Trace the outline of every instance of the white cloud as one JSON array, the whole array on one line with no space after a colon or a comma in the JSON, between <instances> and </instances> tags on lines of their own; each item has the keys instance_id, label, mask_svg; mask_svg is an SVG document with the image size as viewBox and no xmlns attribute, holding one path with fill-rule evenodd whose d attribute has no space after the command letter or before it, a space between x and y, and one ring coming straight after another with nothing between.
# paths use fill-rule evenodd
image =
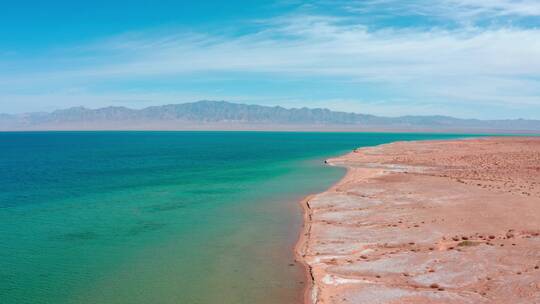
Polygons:
<instances>
[{"instance_id":1,"label":"white cloud","mask_svg":"<svg viewBox=\"0 0 540 304\"><path fill-rule=\"evenodd\" d=\"M234 38L196 35L177 35L147 38L136 37L122 38L109 41L101 47L118 60L101 64L97 66L48 72L47 76L63 76L104 77L186 73L200 71L241 71L255 72L314 73L322 75L351 76L361 80L389 81L420 78L428 76L479 75L504 76L540 76L540 29L502 29L486 30L479 28L470 28L466 30L437 30L425 31L389 29L369 32L364 26L341 24L335 20L308 16L292 16L287 19L281 19L277 27L261 32Z\"/></svg>"},{"instance_id":2,"label":"white cloud","mask_svg":"<svg viewBox=\"0 0 540 304\"><path fill-rule=\"evenodd\" d=\"M262 30L237 36L196 33L131 33L67 51L61 56L74 63L59 68L55 67L53 59L45 72L0 75L0 87L13 90L30 86L56 86L64 83L85 84L95 81L145 79L175 75L188 76L197 73L251 73L273 75L277 77L324 78L347 82L351 85L375 83L392 87L410 99L419 98L446 103L456 100L477 103L540 105L540 30L533 28L514 28L510 27L490 28L470 27L453 29L389 28L371 30L365 25L352 22L349 18L306 15L289 15L260 22ZM534 13L538 5L529 1L519 1L518 5L502 0L492 1L446 0L460 7L472 6L484 12L496 10L503 14ZM78 55L86 52L96 54L91 65L80 61Z\"/></svg>"},{"instance_id":3,"label":"white cloud","mask_svg":"<svg viewBox=\"0 0 540 304\"><path fill-rule=\"evenodd\" d=\"M517 15L518 16L540 16L540 2L536 0L447 0L445 1L450 6L454 5L463 10L470 10L478 14L493 14L501 16Z\"/></svg>"},{"instance_id":4,"label":"white cloud","mask_svg":"<svg viewBox=\"0 0 540 304\"><path fill-rule=\"evenodd\" d=\"M494 19L498 17L514 17L518 18L523 17L540 16L540 2L536 0L440 0L438 1L428 0L406 1L396 0L361 0L352 2L348 1L341 3L342 7L351 12L366 14L368 13L383 14L387 17L408 15L425 16L447 19L452 19L470 22L479 19Z\"/></svg>"}]
</instances>

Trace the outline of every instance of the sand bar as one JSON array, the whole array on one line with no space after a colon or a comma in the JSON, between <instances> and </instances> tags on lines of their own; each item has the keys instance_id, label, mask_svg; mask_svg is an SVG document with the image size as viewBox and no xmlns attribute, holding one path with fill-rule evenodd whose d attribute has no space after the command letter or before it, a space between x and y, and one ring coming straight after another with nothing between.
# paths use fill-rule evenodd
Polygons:
<instances>
[{"instance_id":1,"label":"sand bar","mask_svg":"<svg viewBox=\"0 0 540 304\"><path fill-rule=\"evenodd\" d=\"M328 160L328 164L347 167L348 172L341 181L326 192L309 197L304 201L305 217L304 229L296 250L299 258L305 263L310 284L306 289L306 304L346 303L540 303L540 138L528 137L499 137L445 141L400 142L357 150L344 156Z\"/></svg>"}]
</instances>

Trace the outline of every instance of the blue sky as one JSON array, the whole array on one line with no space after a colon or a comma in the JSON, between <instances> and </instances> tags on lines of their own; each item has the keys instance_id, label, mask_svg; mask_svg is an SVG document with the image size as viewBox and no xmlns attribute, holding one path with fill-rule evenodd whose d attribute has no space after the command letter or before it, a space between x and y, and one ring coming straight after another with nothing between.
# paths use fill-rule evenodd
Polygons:
<instances>
[{"instance_id":1,"label":"blue sky","mask_svg":"<svg viewBox=\"0 0 540 304\"><path fill-rule=\"evenodd\" d=\"M77 1L14 1L3 3L0 13L0 112L11 113L52 110L80 105L92 108L112 105L139 108L147 106L207 99L290 107L319 107L389 116L437 114L481 118L540 118L540 0L448 0L432 1L366 0L362 1L322 0L306 1L282 0L278 1L160 1L156 4L149 1L95 1L84 3Z\"/></svg>"}]
</instances>

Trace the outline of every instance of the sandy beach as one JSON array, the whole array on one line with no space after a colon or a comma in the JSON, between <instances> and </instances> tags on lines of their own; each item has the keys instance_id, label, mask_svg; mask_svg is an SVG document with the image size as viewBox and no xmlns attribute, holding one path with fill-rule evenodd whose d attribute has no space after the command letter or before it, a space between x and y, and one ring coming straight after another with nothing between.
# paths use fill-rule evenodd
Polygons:
<instances>
[{"instance_id":1,"label":"sandy beach","mask_svg":"<svg viewBox=\"0 0 540 304\"><path fill-rule=\"evenodd\" d=\"M346 155L326 161L331 165L346 167L348 171L343 179L327 191L307 198L303 203L305 214L304 228L296 249L298 257L306 266L308 281L305 302L311 304L344 303L540 303L540 138L526 137L496 137L460 140L401 142L356 150Z\"/></svg>"}]
</instances>

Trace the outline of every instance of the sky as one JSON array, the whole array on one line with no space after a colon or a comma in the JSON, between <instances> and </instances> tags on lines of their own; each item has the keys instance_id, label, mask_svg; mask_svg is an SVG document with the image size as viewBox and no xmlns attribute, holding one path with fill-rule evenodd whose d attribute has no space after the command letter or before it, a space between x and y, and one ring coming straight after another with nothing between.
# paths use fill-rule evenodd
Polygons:
<instances>
[{"instance_id":1,"label":"sky","mask_svg":"<svg viewBox=\"0 0 540 304\"><path fill-rule=\"evenodd\" d=\"M540 0L322 0L304 1L288 0L266 1L141 1L27 1L3 1L0 13L0 113L15 113L49 111L76 106L90 107L121 106L134 108L202 100L223 100L242 103L290 107L320 107L335 110L389 116L412 115L447 115L465 118L498 119L519 118L540 119Z\"/></svg>"}]
</instances>

